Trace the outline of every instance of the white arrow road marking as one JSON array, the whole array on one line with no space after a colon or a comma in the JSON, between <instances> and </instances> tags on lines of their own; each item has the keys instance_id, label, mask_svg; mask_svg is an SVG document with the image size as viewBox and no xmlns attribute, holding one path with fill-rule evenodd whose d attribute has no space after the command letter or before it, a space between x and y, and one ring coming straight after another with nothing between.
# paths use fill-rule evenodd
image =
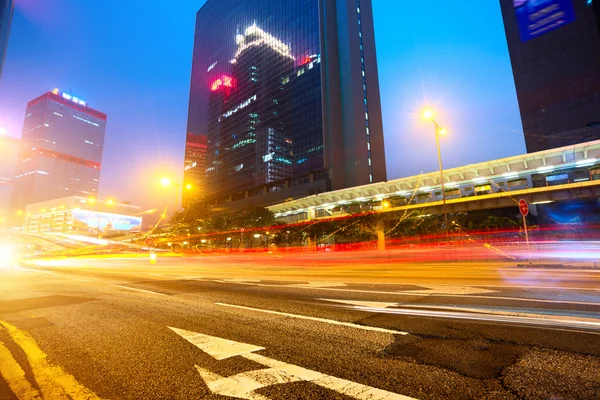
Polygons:
<instances>
[{"instance_id":1,"label":"white arrow road marking","mask_svg":"<svg viewBox=\"0 0 600 400\"><path fill-rule=\"evenodd\" d=\"M314 321L358 329L377 332L393 334L408 335L408 332L399 331L382 328L368 326L355 324L347 322L343 322L334 320L307 316L262 309L217 302L216 305L247 310L283 316ZM367 307L369 311L374 308Z\"/></svg>"},{"instance_id":2,"label":"white arrow road marking","mask_svg":"<svg viewBox=\"0 0 600 400\"><path fill-rule=\"evenodd\" d=\"M417 294L444 294L467 295L480 294L497 293L498 291L468 286L439 285L426 285L418 284L418 286L428 288L425 290L405 290L405 292Z\"/></svg>"},{"instance_id":3,"label":"white arrow road marking","mask_svg":"<svg viewBox=\"0 0 600 400\"><path fill-rule=\"evenodd\" d=\"M205 352L214 357L215 349L221 349L217 353L223 358L216 358L220 360L225 359L225 354L231 354L230 357L239 356L265 366L267 369L249 371L229 377L224 377L195 365L197 370L211 391L216 394L250 400L267 400L268 398L255 392L262 388L278 384L306 381L359 400L416 400L416 399L335 377L253 353L265 348L175 328L168 327L173 331ZM240 349L246 349L245 353L239 353ZM231 346L232 350L227 350L225 346Z\"/></svg>"},{"instance_id":4,"label":"white arrow road marking","mask_svg":"<svg viewBox=\"0 0 600 400\"><path fill-rule=\"evenodd\" d=\"M395 307L400 305L398 303L382 302L364 301L344 300L330 299L320 298L319 300L338 303L351 305L360 307L375 308L382 308Z\"/></svg>"},{"instance_id":5,"label":"white arrow road marking","mask_svg":"<svg viewBox=\"0 0 600 400\"><path fill-rule=\"evenodd\" d=\"M255 346L219 338L171 327L169 328L183 338L210 355L217 360L221 360L251 352L262 350L264 350L264 347Z\"/></svg>"}]
</instances>

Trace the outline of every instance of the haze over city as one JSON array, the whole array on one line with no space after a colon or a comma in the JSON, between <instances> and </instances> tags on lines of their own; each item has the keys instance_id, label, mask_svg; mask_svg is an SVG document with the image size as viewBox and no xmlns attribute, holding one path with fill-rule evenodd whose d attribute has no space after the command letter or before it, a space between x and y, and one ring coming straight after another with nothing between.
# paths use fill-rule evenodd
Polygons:
<instances>
[{"instance_id":1,"label":"haze over city","mask_svg":"<svg viewBox=\"0 0 600 400\"><path fill-rule=\"evenodd\" d=\"M99 3L64 0L53 2L34 0L17 0L3 78L0 82L0 114L10 136L20 137L27 102L46 91L57 88L86 100L90 106L108 114L100 197L113 197L149 208L177 204L177 190L157 187L157 177L164 175L177 176L181 181L186 128L195 16L203 1L189 1L172 3L111 0ZM388 173L390 179L437 170L434 134L420 116L423 106L434 107L450 133L441 144L447 168L525 153L522 129L499 5L493 1L470 1L451 4L442 0L409 3L392 0L375 0L374 9ZM63 45L66 34L69 45ZM142 6L146 13L137 12Z\"/></svg>"},{"instance_id":2,"label":"haze over city","mask_svg":"<svg viewBox=\"0 0 600 400\"><path fill-rule=\"evenodd\" d=\"M0 400L201 399L290 400L600 399L600 0L429 0L191 0L170 2L131 0L0 0Z\"/></svg>"}]
</instances>

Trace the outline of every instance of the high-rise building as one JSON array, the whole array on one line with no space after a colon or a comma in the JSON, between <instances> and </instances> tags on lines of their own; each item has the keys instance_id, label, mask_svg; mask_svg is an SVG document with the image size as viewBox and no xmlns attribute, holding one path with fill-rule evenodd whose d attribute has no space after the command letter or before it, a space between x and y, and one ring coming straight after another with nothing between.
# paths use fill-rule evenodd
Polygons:
<instances>
[{"instance_id":1,"label":"high-rise building","mask_svg":"<svg viewBox=\"0 0 600 400\"><path fill-rule=\"evenodd\" d=\"M527 148L528 153L600 139L600 0L500 0Z\"/></svg>"},{"instance_id":2,"label":"high-rise building","mask_svg":"<svg viewBox=\"0 0 600 400\"><path fill-rule=\"evenodd\" d=\"M28 102L21 141L22 145L19 156L14 183L13 206L21 209L28 204L71 196L97 196L100 174L107 115L89 107L85 101L56 89Z\"/></svg>"},{"instance_id":3,"label":"high-rise building","mask_svg":"<svg viewBox=\"0 0 600 400\"><path fill-rule=\"evenodd\" d=\"M195 182L194 191L183 191L183 204L187 205L191 202L195 202L199 193L198 188L203 188L205 179L206 165L207 139L205 135L196 134L196 135L188 133L186 140L185 165L184 172L189 182Z\"/></svg>"},{"instance_id":4,"label":"high-rise building","mask_svg":"<svg viewBox=\"0 0 600 400\"><path fill-rule=\"evenodd\" d=\"M0 131L0 154L2 155L0 158L0 219L4 219L7 220L9 216L15 216L15 210L11 210L11 198L13 189L15 168L20 147L20 140L6 135Z\"/></svg>"},{"instance_id":5,"label":"high-rise building","mask_svg":"<svg viewBox=\"0 0 600 400\"><path fill-rule=\"evenodd\" d=\"M0 0L0 78L1 78L8 42L14 9L14 0Z\"/></svg>"},{"instance_id":6,"label":"high-rise building","mask_svg":"<svg viewBox=\"0 0 600 400\"><path fill-rule=\"evenodd\" d=\"M288 199L386 180L386 172L380 98L371 0L289 0L281 3L268 0L208 0L197 15L188 122L188 135L202 135L207 138L206 165L203 177L189 168L190 162L186 162L185 182L201 188L204 204L211 207L234 208L249 205L266 205ZM188 141L188 155L195 145Z\"/></svg>"}]
</instances>

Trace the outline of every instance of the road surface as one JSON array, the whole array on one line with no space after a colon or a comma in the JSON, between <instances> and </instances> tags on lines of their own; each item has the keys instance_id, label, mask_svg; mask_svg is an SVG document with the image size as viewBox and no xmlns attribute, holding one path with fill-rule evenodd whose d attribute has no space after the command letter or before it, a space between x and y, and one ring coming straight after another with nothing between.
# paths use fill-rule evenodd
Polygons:
<instances>
[{"instance_id":1,"label":"road surface","mask_svg":"<svg viewBox=\"0 0 600 400\"><path fill-rule=\"evenodd\" d=\"M224 399L228 398L265 399L600 399L600 271L592 268L561 269L519 268L507 263L432 264L428 265L341 261L327 262L326 256L292 256L256 255L191 258L161 258L153 265L147 258L121 257L51 260L0 271L0 399Z\"/></svg>"}]
</instances>

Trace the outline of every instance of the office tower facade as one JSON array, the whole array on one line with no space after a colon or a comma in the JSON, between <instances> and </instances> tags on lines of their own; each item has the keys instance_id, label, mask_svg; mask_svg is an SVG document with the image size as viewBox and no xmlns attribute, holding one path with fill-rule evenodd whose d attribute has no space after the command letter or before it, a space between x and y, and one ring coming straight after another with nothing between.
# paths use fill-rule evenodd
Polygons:
<instances>
[{"instance_id":1,"label":"office tower facade","mask_svg":"<svg viewBox=\"0 0 600 400\"><path fill-rule=\"evenodd\" d=\"M184 171L187 181L194 182L193 190L183 191L183 204L187 205L191 203L196 202L199 195L198 189L203 188L204 187L206 167L207 139L205 135L195 134L188 133L186 139L185 161Z\"/></svg>"},{"instance_id":2,"label":"office tower facade","mask_svg":"<svg viewBox=\"0 0 600 400\"><path fill-rule=\"evenodd\" d=\"M282 2L257 0L208 0L197 15L187 134L207 136L206 167L202 178L186 166L185 182L201 188L203 204L210 207L234 208L249 205L268 205L285 199L303 197L328 191L386 180L386 174L381 112L371 0L293 0Z\"/></svg>"},{"instance_id":3,"label":"office tower facade","mask_svg":"<svg viewBox=\"0 0 600 400\"><path fill-rule=\"evenodd\" d=\"M100 175L107 115L90 107L87 103L69 94L61 92L56 89L29 102L26 112L22 137L22 143L14 181L13 207L23 208L28 204L71 196L97 197Z\"/></svg>"},{"instance_id":4,"label":"office tower facade","mask_svg":"<svg viewBox=\"0 0 600 400\"><path fill-rule=\"evenodd\" d=\"M600 0L500 0L527 148L528 153L600 139Z\"/></svg>"},{"instance_id":5,"label":"office tower facade","mask_svg":"<svg viewBox=\"0 0 600 400\"><path fill-rule=\"evenodd\" d=\"M0 0L0 79L2 75L3 68L8 42L14 9L14 0Z\"/></svg>"}]
</instances>

